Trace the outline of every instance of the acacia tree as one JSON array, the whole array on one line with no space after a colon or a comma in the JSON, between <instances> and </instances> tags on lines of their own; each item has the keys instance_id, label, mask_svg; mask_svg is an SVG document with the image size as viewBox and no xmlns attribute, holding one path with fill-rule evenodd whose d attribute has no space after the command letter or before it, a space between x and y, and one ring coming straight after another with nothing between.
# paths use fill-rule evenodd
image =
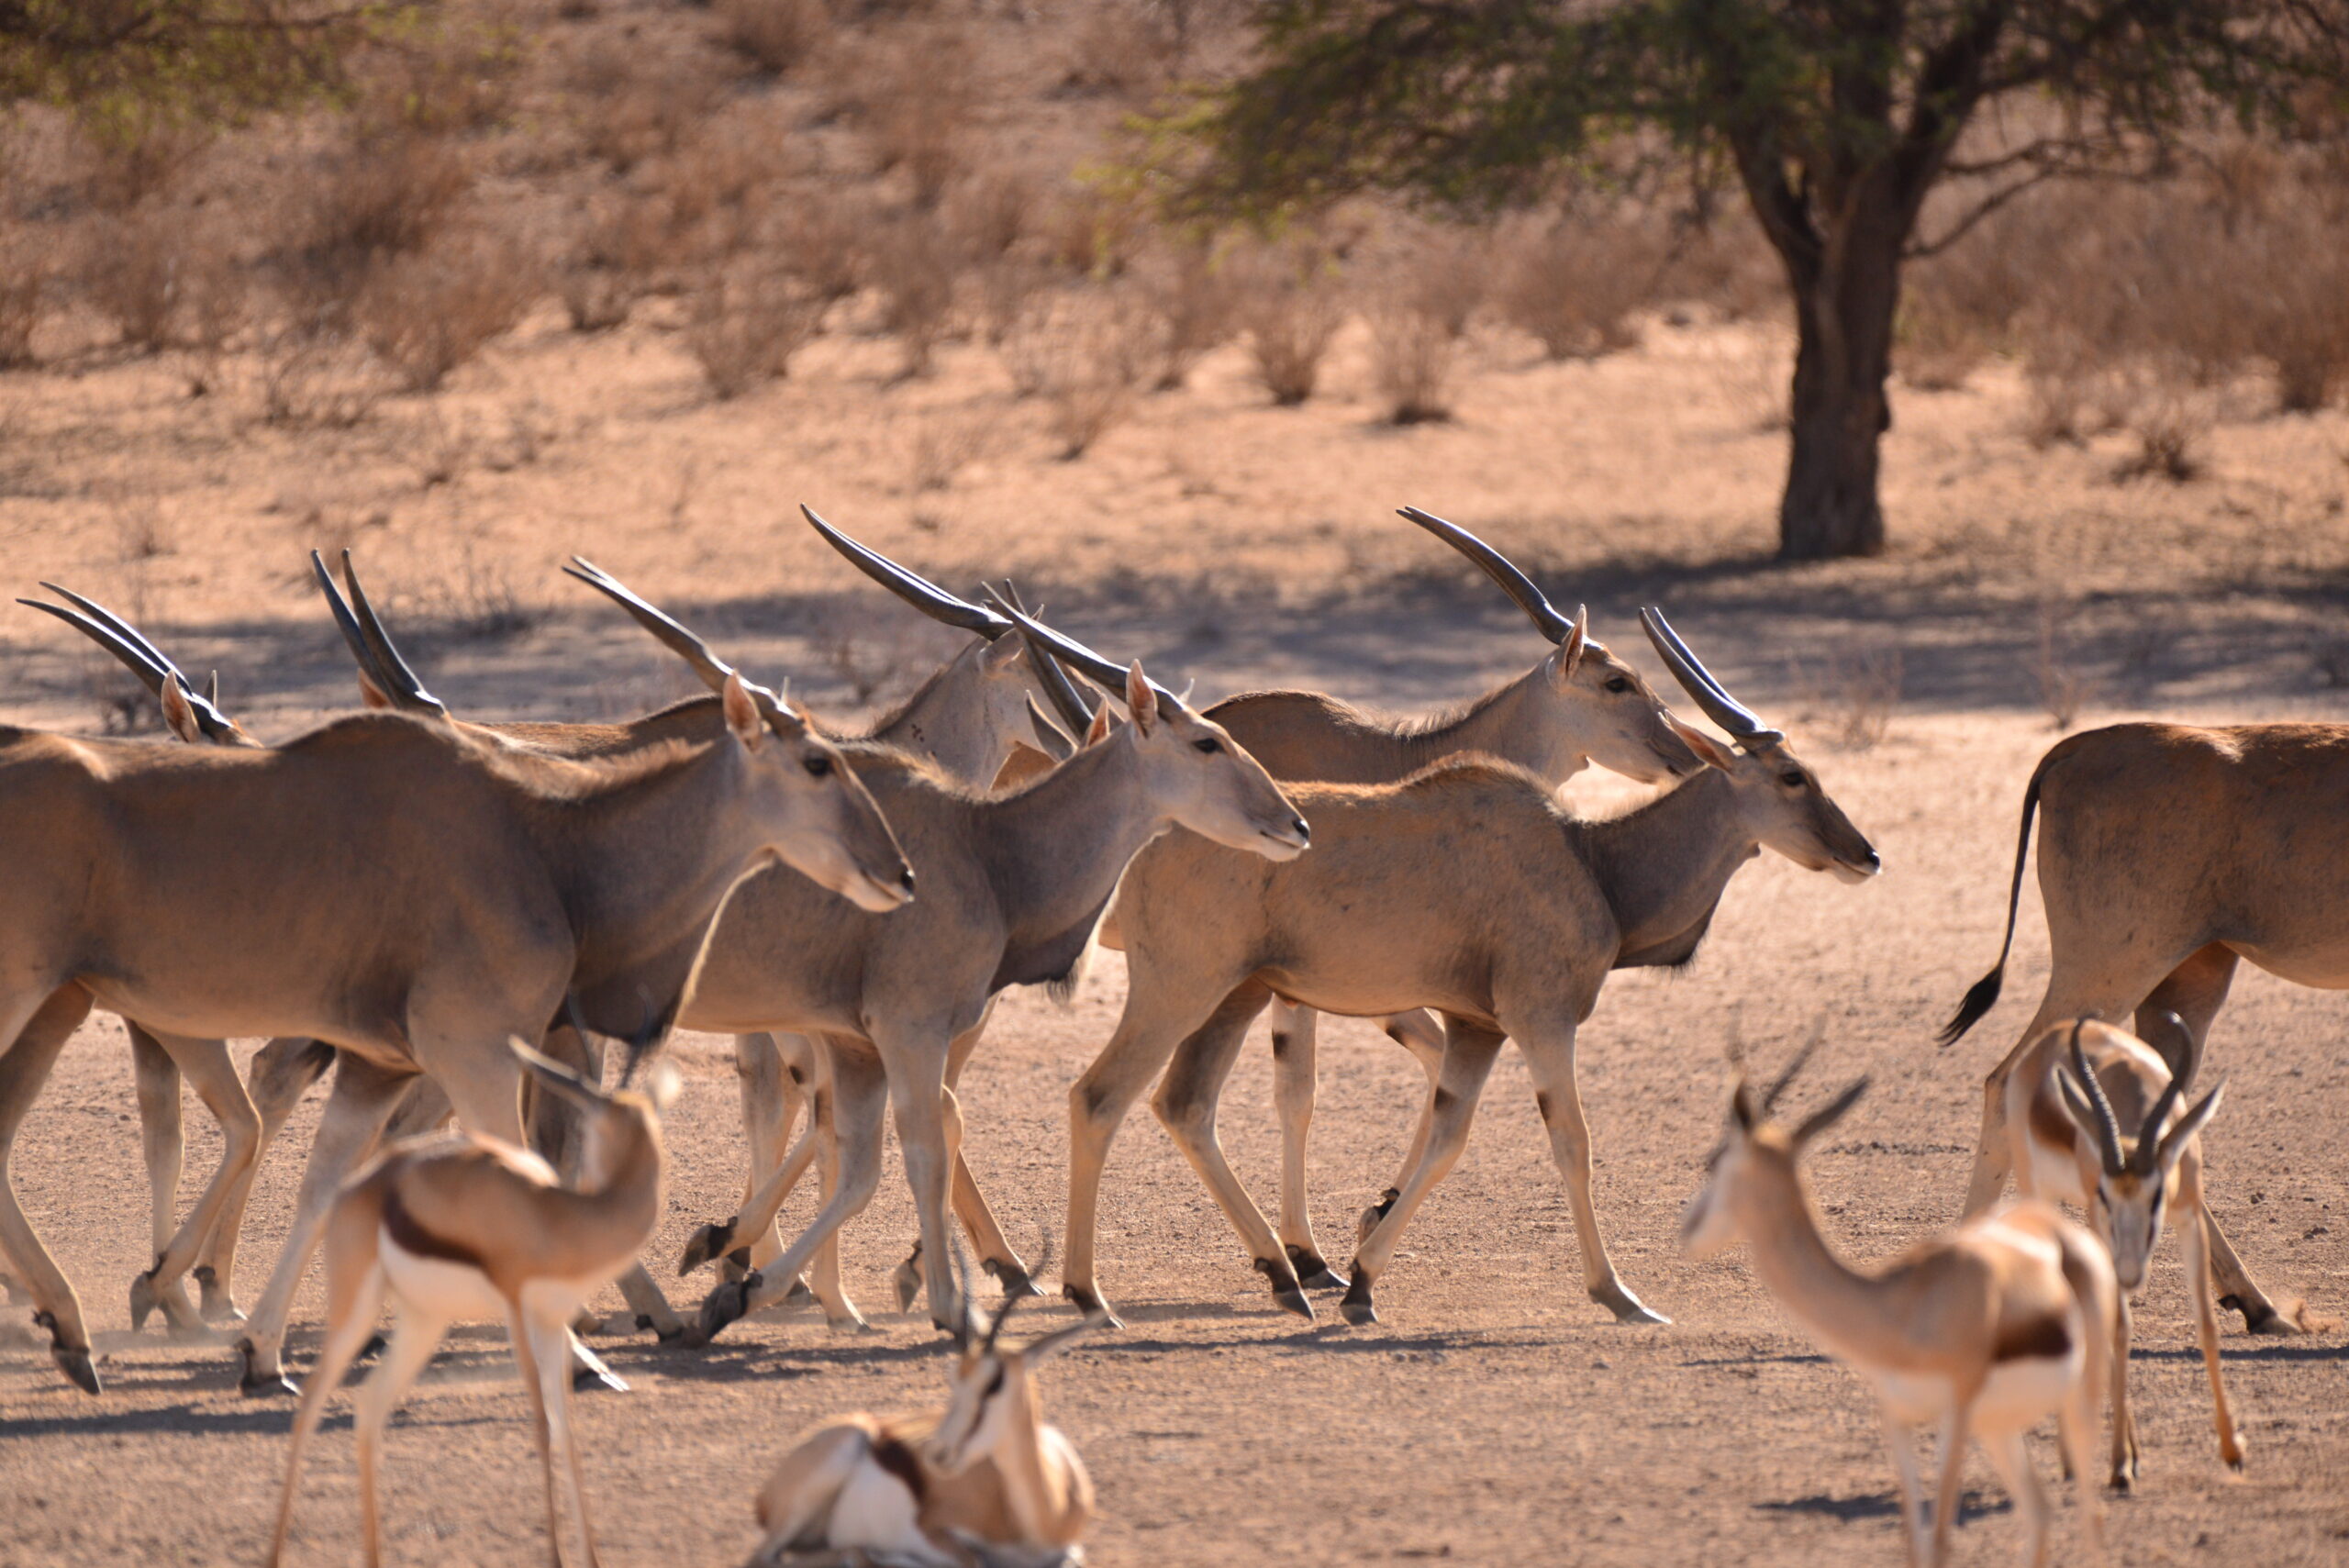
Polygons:
<instances>
[{"instance_id":1,"label":"acacia tree","mask_svg":"<svg viewBox=\"0 0 2349 1568\"><path fill-rule=\"evenodd\" d=\"M0 103L37 101L60 105L100 124L113 118L173 114L217 117L278 106L338 84L347 52L361 41L407 23L429 7L430 0L0 0Z\"/></svg>"},{"instance_id":2,"label":"acacia tree","mask_svg":"<svg viewBox=\"0 0 2349 1568\"><path fill-rule=\"evenodd\" d=\"M1890 422L1887 388L1903 261L1944 247L2020 192L2048 179L2146 166L2194 128L2228 119L2245 126L2288 127L2311 100L2342 90L2343 0L1270 0L1256 16L1257 63L1209 96L1190 122L1208 156L1186 178L1187 196L1202 209L1258 215L1362 189L1398 190L1467 208L1538 199L1579 166L1647 146L1732 171L1789 284L1798 334L1789 467L1779 515L1781 558L1810 559L1880 552L1879 441ZM2007 130L1982 157L1962 157L1960 137L1995 104L2030 99L2031 132ZM1947 183L1955 195L1930 235L1920 228L1928 195Z\"/></svg>"}]
</instances>

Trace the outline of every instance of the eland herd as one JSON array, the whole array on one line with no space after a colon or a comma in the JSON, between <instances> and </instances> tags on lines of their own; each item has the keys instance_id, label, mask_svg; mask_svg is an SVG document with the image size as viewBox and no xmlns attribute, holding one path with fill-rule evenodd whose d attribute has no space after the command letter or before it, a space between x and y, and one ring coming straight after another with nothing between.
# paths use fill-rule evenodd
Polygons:
<instances>
[{"instance_id":1,"label":"eland herd","mask_svg":"<svg viewBox=\"0 0 2349 1568\"><path fill-rule=\"evenodd\" d=\"M1413 1216L1458 1160L1500 1046L1519 1046L1568 1197L1588 1296L1623 1323L1665 1323L1616 1272L1595 1205L1575 1044L1612 970L1688 962L1737 871L1762 850L1851 882L1876 875L1880 856L1783 735L1734 698L1654 608L1641 629L1711 730L1688 721L1496 550L1441 517L1401 514L1484 569L1549 645L1526 673L1437 715L1394 721L1315 692L1251 692L1203 708L1043 623L1008 584L965 601L805 514L858 569L971 641L864 734L821 726L597 567L568 566L682 658L711 692L624 723L482 722L453 715L406 664L350 564L311 563L357 665L364 709L277 744L255 740L138 629L77 593L24 602L75 626L140 675L180 745L0 729L0 1272L77 1386L101 1392L81 1304L4 1179L13 1141L70 1037L95 1007L128 1027L151 1199L154 1263L130 1284L132 1325L233 1323L246 1393L295 1392L281 1356L295 1291L323 1245L328 1319L298 1404L270 1561L284 1554L304 1452L347 1368L380 1342L355 1422L365 1556L377 1561L376 1458L389 1415L457 1320L503 1319L534 1412L554 1559L597 1560L569 1405L574 1383L618 1382L580 1338L591 1297L617 1283L639 1328L693 1347L751 1311L810 1295L835 1327L863 1325L839 1269L838 1235L874 1198L893 1120L919 1229L896 1283L901 1310L919 1300L956 1349L942 1409L839 1418L804 1435L757 1495L760 1561L1035 1568L1075 1560L1095 1497L1075 1448L1042 1418L1036 1371L1078 1335L1119 1323L1104 1287L1097 1217L1110 1141L1141 1092L1234 1228L1278 1307L1311 1319L1315 1290L1365 1325ZM2305 1333L2321 1321L2254 1284L2208 1207L2202 1135L2223 1090L2197 1088L2205 1037L2241 959L2312 986L2349 987L2349 726L2132 724L2073 736L2047 752L2026 788L2006 949L2036 817L2054 973L2036 1016L1990 1077L1965 1218L1874 1270L1854 1269L1822 1234L1798 1170L1803 1150L1859 1101L1865 1079L1785 1120L1778 1105L1810 1049L1757 1089L1735 1048L1727 1129L1681 1227L1693 1257L1743 1244L1781 1306L1878 1395L1912 1563L1943 1561L1968 1444L1978 1440L2015 1499L2034 1564L2048 1560L2051 1521L2025 1436L2055 1417L2085 1558L2101 1557L2101 1485L2134 1486L2141 1458L2129 1403L2130 1300L2176 1213L2223 1463L2244 1464L2217 1352L2222 1307L2259 1333ZM1063 1291L1079 1316L1015 1346L1001 1331L1053 1260L1017 1253L964 1162L957 1083L1007 986L1073 991L1097 945L1126 955L1127 998L1113 1034L1073 1085ZM1374 1018L1424 1070L1428 1091L1408 1154L1341 1268L1315 1235L1305 1173L1319 1013ZM749 1167L741 1208L692 1236L682 1266L718 1273L696 1314L680 1316L640 1260L664 1209L662 1040L677 1026L734 1036ZM236 1246L258 1164L299 1099L333 1071L283 1253L249 1314L235 1300ZM1267 1220L1223 1154L1217 1104L1251 1025L1268 1010L1282 1149L1278 1224ZM184 1222L177 1214L183 1074L224 1131L222 1160ZM1592 763L1659 789L1643 806L1605 819L1566 810L1558 786ZM812 1224L785 1240L777 1212L811 1167L822 1193ZM1996 1003L2007 950L1944 1031L1954 1040ZM1914 1437L1940 1439L1930 1507ZM240 1078L225 1041L268 1037ZM981 1272L1003 1292L992 1316L973 1300ZM2110 1405L2110 1463L2091 1458Z\"/></svg>"}]
</instances>

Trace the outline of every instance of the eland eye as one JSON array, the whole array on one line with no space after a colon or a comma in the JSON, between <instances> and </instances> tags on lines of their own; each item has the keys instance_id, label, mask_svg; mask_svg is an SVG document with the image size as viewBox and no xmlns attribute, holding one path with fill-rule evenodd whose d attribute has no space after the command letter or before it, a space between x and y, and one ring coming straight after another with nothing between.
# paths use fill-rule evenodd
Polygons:
<instances>
[{"instance_id":1,"label":"eland eye","mask_svg":"<svg viewBox=\"0 0 2349 1568\"><path fill-rule=\"evenodd\" d=\"M1632 690L1631 680L1625 677L1619 675L1610 678L1606 682L1604 689L1610 694L1621 694Z\"/></svg>"},{"instance_id":2,"label":"eland eye","mask_svg":"<svg viewBox=\"0 0 2349 1568\"><path fill-rule=\"evenodd\" d=\"M1193 749L1202 754L1216 754L1222 750L1220 743L1218 740L1210 738L1193 741Z\"/></svg>"},{"instance_id":3,"label":"eland eye","mask_svg":"<svg viewBox=\"0 0 2349 1568\"><path fill-rule=\"evenodd\" d=\"M1802 772L1791 770L1780 775L1782 784L1791 788L1798 788L1803 786L1807 781Z\"/></svg>"},{"instance_id":4,"label":"eland eye","mask_svg":"<svg viewBox=\"0 0 2349 1568\"><path fill-rule=\"evenodd\" d=\"M829 757L816 753L803 759L803 767L810 776L819 779L827 777L832 773L832 762Z\"/></svg>"}]
</instances>

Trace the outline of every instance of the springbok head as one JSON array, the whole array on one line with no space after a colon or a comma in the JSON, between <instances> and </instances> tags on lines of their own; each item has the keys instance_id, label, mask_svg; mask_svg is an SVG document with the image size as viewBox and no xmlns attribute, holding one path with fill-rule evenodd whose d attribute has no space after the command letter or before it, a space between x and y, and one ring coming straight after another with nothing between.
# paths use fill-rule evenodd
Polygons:
<instances>
[{"instance_id":1,"label":"springbok head","mask_svg":"<svg viewBox=\"0 0 2349 1568\"><path fill-rule=\"evenodd\" d=\"M1865 1076L1847 1085L1820 1108L1790 1127L1774 1119L1776 1105L1807 1063L1821 1033L1816 1026L1810 1040L1759 1097L1754 1094L1734 1043L1730 1056L1737 1073L1724 1137L1709 1160L1706 1182L1683 1212L1680 1235L1684 1254L1699 1262L1720 1253L1744 1237L1748 1198L1766 1192L1783 1193L1796 1178L1796 1167L1805 1147L1846 1115L1865 1093L1870 1081Z\"/></svg>"},{"instance_id":2,"label":"springbok head","mask_svg":"<svg viewBox=\"0 0 2349 1568\"><path fill-rule=\"evenodd\" d=\"M664 1060L655 1064L641 1089L623 1086L610 1090L536 1051L519 1039L511 1039L508 1046L529 1076L540 1087L572 1105L579 1112L581 1151L573 1184L584 1192L601 1189L615 1176L617 1164L649 1136L658 1155L660 1118L674 1102L681 1085L675 1065ZM629 1072L632 1077L636 1062L632 1056Z\"/></svg>"},{"instance_id":3,"label":"springbok head","mask_svg":"<svg viewBox=\"0 0 2349 1568\"><path fill-rule=\"evenodd\" d=\"M937 677L952 688L938 693L937 723L959 731L929 736L924 745L941 764L962 776L985 782L1009 756L1012 741L1032 734L1031 706L1039 699L1050 705L1060 728L1080 734L1089 715L1060 666L996 608L962 599L837 529L805 505L800 508L811 527L860 571L934 621L974 635ZM1007 580L998 604L1024 610L1016 589Z\"/></svg>"},{"instance_id":4,"label":"springbok head","mask_svg":"<svg viewBox=\"0 0 2349 1568\"><path fill-rule=\"evenodd\" d=\"M915 878L885 819L837 747L819 734L778 694L747 680L712 653L698 637L591 563L574 556L564 572L610 597L659 640L677 653L720 696L726 726L748 761L749 809L769 836L769 851L791 867L870 912L888 912L913 900Z\"/></svg>"},{"instance_id":5,"label":"springbok head","mask_svg":"<svg viewBox=\"0 0 2349 1568\"><path fill-rule=\"evenodd\" d=\"M1221 727L1146 676L1139 661L1122 668L1083 644L1013 609L1011 617L1024 633L1061 662L1124 698L1129 722L1093 743L1132 745L1141 762L1146 788L1161 815L1175 824L1221 844L1281 862L1294 858L1310 846L1309 826L1265 769ZM1087 736L1098 735L1102 728L1098 713Z\"/></svg>"},{"instance_id":6,"label":"springbok head","mask_svg":"<svg viewBox=\"0 0 2349 1568\"><path fill-rule=\"evenodd\" d=\"M2108 1243L2121 1288L2132 1292L2142 1285L2150 1255L2161 1239L2180 1158L2221 1102L2223 1083L2174 1118L2189 1082L2194 1058L2193 1041L2180 1018L2168 1012L2151 1044L2167 1066L2168 1074L2147 1108L2143 1095L2149 1084L2125 1060L2116 1059L2109 1070L2113 1088L2124 1091L2136 1116L2133 1132L2123 1132L2107 1084L2091 1067L2081 1044L2084 1031L2092 1029L2118 1037L2121 1032L2091 1018L2071 1023L2066 1060L2054 1073L2064 1103L2079 1136L2097 1154L2098 1174L2089 1221Z\"/></svg>"},{"instance_id":7,"label":"springbok head","mask_svg":"<svg viewBox=\"0 0 2349 1568\"><path fill-rule=\"evenodd\" d=\"M1695 774L1705 765L1670 721L1664 703L1641 674L1589 635L1586 607L1569 617L1555 609L1532 582L1502 553L1465 529L1416 507L1403 507L1398 514L1438 538L1480 567L1528 616L1539 632L1554 646L1528 688L1539 699L1531 710L1554 754L1588 757L1602 766L1646 784ZM1562 766L1551 771L1561 776L1571 769Z\"/></svg>"},{"instance_id":8,"label":"springbok head","mask_svg":"<svg viewBox=\"0 0 2349 1568\"><path fill-rule=\"evenodd\" d=\"M952 1333L958 1353L948 1406L928 1444L926 1458L941 1473L952 1476L996 1453L1007 1440L1032 1441L1042 1413L1033 1379L1036 1372L1057 1354L1109 1320L1104 1314L1090 1314L1076 1323L1053 1329L1015 1348L1002 1342L1003 1329L1026 1296L1008 1296L992 1320L981 1324L972 1307L968 1273L958 1241L955 1259L961 1315ZM1052 1253L1049 1236L1038 1264L1040 1271Z\"/></svg>"},{"instance_id":9,"label":"springbok head","mask_svg":"<svg viewBox=\"0 0 2349 1568\"><path fill-rule=\"evenodd\" d=\"M1831 871L1845 881L1862 881L1882 870L1879 853L1822 788L1812 770L1792 752L1783 733L1767 726L1731 696L1674 631L1660 611L1650 606L1642 610L1642 623L1657 652L1702 712L1732 737L1733 747L1725 747L1706 732L1671 717L1681 737L1705 762L1730 777L1753 840L1810 871Z\"/></svg>"}]
</instances>

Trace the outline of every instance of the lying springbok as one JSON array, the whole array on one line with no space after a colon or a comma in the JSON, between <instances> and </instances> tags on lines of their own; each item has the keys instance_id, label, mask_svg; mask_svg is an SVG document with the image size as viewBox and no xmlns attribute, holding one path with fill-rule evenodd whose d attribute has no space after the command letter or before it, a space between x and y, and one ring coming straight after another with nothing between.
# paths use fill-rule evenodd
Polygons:
<instances>
[{"instance_id":1,"label":"lying springbok","mask_svg":"<svg viewBox=\"0 0 2349 1568\"><path fill-rule=\"evenodd\" d=\"M993 995L1006 986L1068 980L1088 948L1101 913L1130 860L1151 840L1178 826L1253 861L1295 859L1308 847L1308 828L1280 788L1223 730L1148 680L1138 664L1124 672L1130 721L1023 788L999 795L969 790L898 751L852 743L846 752L897 829L926 890L904 923L823 912L791 878L763 877L747 884L715 933L685 1025L723 1033L781 1029L821 1038L827 1052L838 1155L818 1217L771 1267L715 1287L700 1313L705 1334L781 1298L818 1249L868 1202L878 1181L884 1108L893 1113L920 1218L923 1255L946 1257L945 1215L960 1142L960 1112L946 1074L975 1040ZM687 1262L720 1256L773 1221L757 1208L695 1236ZM930 1269L926 1284L933 1321L947 1328L959 1309L949 1269Z\"/></svg>"},{"instance_id":2,"label":"lying springbok","mask_svg":"<svg viewBox=\"0 0 2349 1568\"><path fill-rule=\"evenodd\" d=\"M1449 544L1490 574L1554 648L1532 668L1464 704L1415 719L1382 718L1318 692L1270 691L1237 695L1206 708L1206 716L1226 728L1278 781L1351 784L1392 784L1446 756L1473 751L1519 764L1554 788L1593 762L1647 784L1696 773L1703 766L1664 717L1662 703L1638 673L1588 635L1587 615L1563 616L1514 564L1473 534L1416 507L1399 514ZM1279 1234L1295 1273L1310 1288L1343 1288L1346 1283L1322 1258L1310 1219L1306 1156L1315 1094L1317 1032L1314 1010L1275 998L1272 1023L1275 1102L1283 1134ZM1400 1171L1408 1173L1425 1145L1442 1043L1441 1031L1423 1011L1379 1019L1380 1028L1412 1052L1429 1077L1430 1095ZM831 529L821 531L861 571L926 612L954 625L952 601L941 606L929 585ZM1101 932L1102 946L1122 944L1113 912ZM975 1186L968 1199L984 1212Z\"/></svg>"},{"instance_id":3,"label":"lying springbok","mask_svg":"<svg viewBox=\"0 0 2349 1568\"><path fill-rule=\"evenodd\" d=\"M664 1167L658 1113L674 1087L672 1073L652 1093L607 1092L516 1040L510 1049L538 1086L568 1101L584 1118L577 1184L566 1188L542 1159L522 1148L479 1135L398 1143L341 1191L325 1226L329 1317L322 1351L297 1408L268 1563L274 1568L284 1554L305 1452L332 1391L372 1337L386 1298L397 1308L397 1324L383 1361L359 1396L355 1429L363 1552L370 1568L379 1562L376 1481L381 1439L391 1414L456 1320L503 1318L531 1407L544 1476L552 1557L562 1568L563 1530L558 1497L558 1458L590 1566L597 1556L570 1416L569 1323L588 1299L633 1264L661 1216Z\"/></svg>"},{"instance_id":4,"label":"lying springbok","mask_svg":"<svg viewBox=\"0 0 2349 1568\"><path fill-rule=\"evenodd\" d=\"M800 1552L858 1553L873 1561L944 1568L1017 1563L1022 1568L1049 1568L1079 1561L1078 1540L1092 1515L1095 1494L1076 1450L1063 1432L1045 1422L1034 1376L1040 1367L1103 1321L1092 1317L1041 1335L1014 1351L999 1342L1003 1328L1023 1296L1012 1295L982 1334L971 1323L967 1286L954 1333L960 1355L946 1407L885 1417L858 1412L813 1429L781 1460L757 1496L757 1519L766 1537L751 1562L775 1568Z\"/></svg>"},{"instance_id":5,"label":"lying springbok","mask_svg":"<svg viewBox=\"0 0 2349 1568\"><path fill-rule=\"evenodd\" d=\"M2140 1455L2128 1392L2132 1295L2142 1286L2151 1253L2160 1241L2167 1210L2187 1215L2181 1234L2199 1340L2210 1387L2221 1456L2230 1470L2241 1471L2244 1455L2223 1386L2207 1241L2199 1131L2220 1106L2223 1084L2181 1109L2193 1065L2194 1043L2177 1015L2165 1013L2153 1043L2092 1019L2051 1029L2018 1063L2007 1083L2009 1129L2019 1187L2026 1197L2076 1203L2110 1252L2120 1289L2112 1376L2111 1485L2126 1492L2138 1478Z\"/></svg>"},{"instance_id":6,"label":"lying springbok","mask_svg":"<svg viewBox=\"0 0 2349 1568\"><path fill-rule=\"evenodd\" d=\"M1708 1260L1743 1240L1765 1286L1821 1347L1872 1384L1899 1481L1909 1562L1940 1568L1957 1514L1968 1439L1979 1439L2024 1519L2033 1568L2046 1564L2050 1510L2025 1442L2031 1427L2054 1414L2090 1561L2103 1560L2099 1494L2092 1472L2094 1435L2118 1319L2120 1296L2110 1259L2094 1237L2045 1204L2027 1200L1920 1242L1872 1273L1850 1267L1823 1236L1798 1169L1803 1149L1846 1114L1867 1087L1864 1077L1791 1129L1768 1118L1776 1100L1803 1062L1801 1055L1758 1102L1740 1071L1724 1138L1682 1220L1682 1248L1693 1260ZM1930 1524L1922 1510L1914 1433L1928 1423L1940 1429L1941 1474Z\"/></svg>"},{"instance_id":7,"label":"lying springbok","mask_svg":"<svg viewBox=\"0 0 2349 1568\"><path fill-rule=\"evenodd\" d=\"M1505 763L1467 758L1437 764L1397 784L1290 786L1317 826L1314 853L1270 869L1177 835L1139 855L1121 885L1115 912L1129 959L1129 996L1115 1034L1071 1091L1072 1159L1065 1293L1087 1311L1107 1311L1095 1274L1096 1221L1102 1169L1112 1136L1135 1098L1165 1068L1152 1107L1208 1185L1285 1308L1312 1316L1288 1257L1225 1161L1215 1130L1216 1100L1250 1023L1275 995L1340 1015L1383 1016L1426 1006L1445 1018L1446 1043L1427 1148L1357 1252L1341 1311L1356 1324L1375 1319L1372 1291L1417 1207L1459 1157L1483 1084L1504 1040L1514 1039L1530 1065L1554 1158L1569 1191L1588 1294L1622 1321L1662 1322L1622 1284L1604 1248L1590 1195L1590 1146L1575 1079L1575 1041L1611 969L1686 963L1694 954L1735 871L1766 846L1803 867L1862 880L1880 870L1878 856L1784 740L1720 687L1653 609L1642 623L1665 663L1707 715L1736 739L1736 751L1686 725L1677 729L1707 770L1626 817L1594 823L1566 814L1544 782ZM1097 655L1038 627L1055 655L1098 679Z\"/></svg>"},{"instance_id":8,"label":"lying springbok","mask_svg":"<svg viewBox=\"0 0 2349 1568\"><path fill-rule=\"evenodd\" d=\"M2019 1058L2059 1022L2074 1018L2135 1018L2139 1034L2151 1037L2163 1012L2178 1013L2193 1040L2197 1062L2241 958L2288 980L2324 988L2349 988L2349 895L2337 872L2349 859L2349 817L2338 806L2349 789L2349 724L2277 723L2214 728L2134 721L2086 732L2059 741L2039 762L2025 790L2006 929L1998 962L1971 988L1941 1036L1946 1045L1966 1033L1998 1001L2011 945L2035 813L2044 809L2038 873L2052 948L2047 990L2016 1045L1985 1079L1982 1130L1966 1201L1967 1213L1995 1203L2009 1173L2004 1086ZM2204 1218L2222 1307L2243 1312L2250 1333L2290 1335L2332 1326L2296 1297L2272 1298L2252 1278L2208 1212Z\"/></svg>"},{"instance_id":9,"label":"lying springbok","mask_svg":"<svg viewBox=\"0 0 2349 1568\"><path fill-rule=\"evenodd\" d=\"M240 1343L248 1388L283 1385L276 1357L287 1310L330 1198L418 1073L429 1074L471 1129L518 1141L518 1071L504 1041L543 1034L568 992L590 1028L628 1040L654 1038L670 1025L718 907L742 876L779 856L866 909L894 909L911 898L911 874L868 793L782 699L737 677L709 712L723 718L700 736L602 762L568 762L397 714L348 717L274 750L164 749L7 733L0 755L19 806L0 828L0 847L20 869L0 906L1 943L22 963L0 995L0 1040L35 1020L7 1057L0 1128L7 1136L92 999L157 1029L198 1039L274 1033L328 1040L342 1055L284 1255ZM61 1305L58 1357L86 1375L87 1344L70 1289L40 1252L44 1290ZM11 1201L0 1217L20 1263L39 1249ZM63 900L55 888L87 882L95 894Z\"/></svg>"}]
</instances>

